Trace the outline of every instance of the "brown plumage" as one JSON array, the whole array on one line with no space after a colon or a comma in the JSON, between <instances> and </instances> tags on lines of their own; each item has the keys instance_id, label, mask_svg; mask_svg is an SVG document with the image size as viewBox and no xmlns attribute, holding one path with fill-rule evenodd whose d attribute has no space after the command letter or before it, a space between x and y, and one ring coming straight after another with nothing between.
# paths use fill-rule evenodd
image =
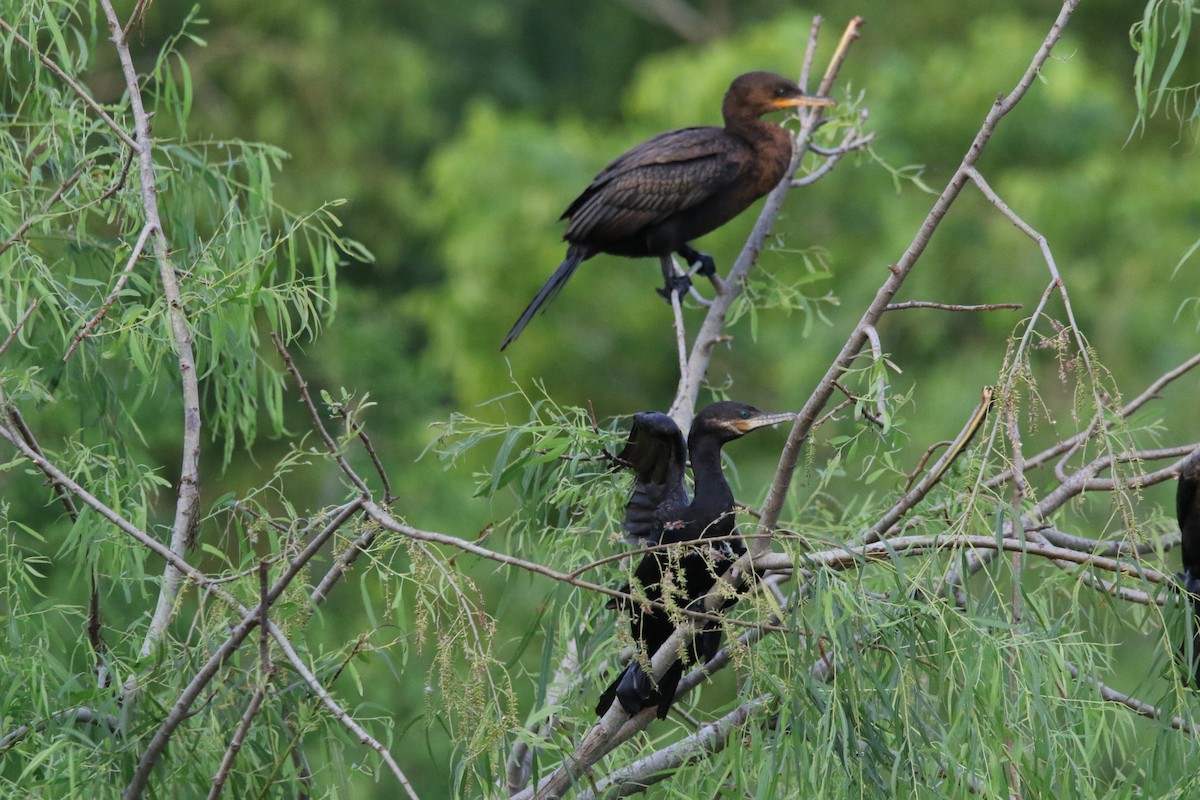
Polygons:
<instances>
[{"instance_id":1,"label":"brown plumage","mask_svg":"<svg viewBox=\"0 0 1200 800\"><path fill-rule=\"evenodd\" d=\"M540 307L553 298L582 262L601 252L628 257L659 257L665 284L660 293L669 300L671 291L686 291L687 279L674 276L670 254L679 253L690 264L700 263L700 274L711 275L716 271L711 257L695 250L688 242L725 224L780 183L792 156L791 136L776 124L760 119L766 113L796 106L833 104L829 99L805 95L794 82L770 72L751 72L735 78L725 96L722 108L725 127L694 127L663 133L619 156L595 177L590 186L570 204L561 218L569 220L563 239L569 243L566 258L527 307L504 340L502 350L516 338Z\"/></svg>"}]
</instances>

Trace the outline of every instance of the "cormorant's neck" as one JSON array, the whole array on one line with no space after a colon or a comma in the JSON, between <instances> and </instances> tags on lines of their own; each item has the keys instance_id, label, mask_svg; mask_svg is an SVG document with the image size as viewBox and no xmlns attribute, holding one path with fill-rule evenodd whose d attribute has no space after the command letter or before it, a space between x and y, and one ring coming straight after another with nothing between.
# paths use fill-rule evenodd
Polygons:
<instances>
[{"instance_id":1,"label":"cormorant's neck","mask_svg":"<svg viewBox=\"0 0 1200 800\"><path fill-rule=\"evenodd\" d=\"M689 438L689 452L695 485L695 498L702 498L707 503L718 502L722 505L731 504L733 500L732 492L724 476L721 466L721 450L722 444L716 437L709 435L700 435Z\"/></svg>"},{"instance_id":2,"label":"cormorant's neck","mask_svg":"<svg viewBox=\"0 0 1200 800\"><path fill-rule=\"evenodd\" d=\"M785 173L792 156L793 148L791 137L787 131L777 124L759 118L744 112L727 115L725 119L725 132L744 140L758 155L755 165L760 174L760 182L754 185L755 197L768 191L775 186Z\"/></svg>"},{"instance_id":3,"label":"cormorant's neck","mask_svg":"<svg viewBox=\"0 0 1200 800\"><path fill-rule=\"evenodd\" d=\"M722 110L726 130L753 141L768 138L774 139L781 133L787 133L778 125L761 118L741 108L726 109Z\"/></svg>"}]
</instances>

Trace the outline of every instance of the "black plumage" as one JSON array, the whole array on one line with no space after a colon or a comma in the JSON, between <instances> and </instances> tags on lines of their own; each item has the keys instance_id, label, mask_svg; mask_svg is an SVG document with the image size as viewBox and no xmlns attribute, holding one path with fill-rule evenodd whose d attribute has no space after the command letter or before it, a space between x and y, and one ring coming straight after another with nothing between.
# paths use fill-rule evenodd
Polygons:
<instances>
[{"instance_id":1,"label":"black plumage","mask_svg":"<svg viewBox=\"0 0 1200 800\"><path fill-rule=\"evenodd\" d=\"M742 403L720 402L707 407L696 416L685 445L683 434L669 415L653 412L637 413L625 447L617 458L629 465L637 477L623 527L633 540L643 544L680 545L645 554L634 572L633 581L647 600L699 611L701 601L721 575L746 548L735 533L735 500L721 468L721 446L752 430L792 419L792 413L768 414ZM666 610L650 606L619 604L630 613L632 633L641 651L601 696L595 711L602 716L616 699L629 714L657 705L657 717L665 718L686 664L680 659L674 662L657 685L642 667L642 659L650 659L676 628ZM689 664L704 663L717 653L722 632L712 624L706 624L689 647ZM690 453L694 495L689 499L684 482L686 463ZM693 545L679 543L706 540Z\"/></svg>"},{"instance_id":2,"label":"black plumage","mask_svg":"<svg viewBox=\"0 0 1200 800\"><path fill-rule=\"evenodd\" d=\"M751 72L734 79L723 100L724 127L694 127L663 133L629 150L605 167L560 217L569 221L563 239L569 243L566 257L519 317L502 344L502 351L519 335L536 312L556 295L581 263L601 252L628 257L659 257L664 279L663 297L669 297L672 290L686 290L687 279L674 276L670 255L677 252L690 264L700 264L700 274L715 274L712 258L691 248L689 242L725 224L780 183L792 156L792 138L779 126L759 118L768 112L804 105L832 105L832 100L806 95L794 82L770 72Z\"/></svg>"},{"instance_id":3,"label":"black plumage","mask_svg":"<svg viewBox=\"0 0 1200 800\"><path fill-rule=\"evenodd\" d=\"M1200 688L1200 450L1185 461L1181 468L1176 495L1176 513L1181 535L1181 557L1183 569L1181 576L1182 587L1189 595L1193 613L1192 638L1190 672L1194 680L1193 687ZM1188 655L1187 644L1180 647L1182 657L1186 660Z\"/></svg>"}]
</instances>

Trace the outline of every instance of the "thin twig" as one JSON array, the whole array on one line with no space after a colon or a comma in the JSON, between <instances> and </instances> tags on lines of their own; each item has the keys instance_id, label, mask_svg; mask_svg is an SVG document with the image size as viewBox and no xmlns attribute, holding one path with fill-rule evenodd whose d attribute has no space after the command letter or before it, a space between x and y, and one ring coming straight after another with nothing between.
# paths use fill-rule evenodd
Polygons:
<instances>
[{"instance_id":1,"label":"thin twig","mask_svg":"<svg viewBox=\"0 0 1200 800\"><path fill-rule=\"evenodd\" d=\"M1061 37L1063 29L1080 0L1067 0L1028 68L1015 87L1006 97L998 99L990 110L958 168L938 198L907 249L896 264L889 267L889 274L856 327L799 414L781 456L775 479L764 502L758 529L769 532L775 528L797 465L802 446L808 438L814 423L834 391L834 381L847 371L863 347L868 327L875 325L913 268L968 179L967 171L978 161L1000 122L1025 95Z\"/></svg>"},{"instance_id":2,"label":"thin twig","mask_svg":"<svg viewBox=\"0 0 1200 800\"><path fill-rule=\"evenodd\" d=\"M1004 303L971 305L951 304L928 301L908 301L899 303L890 303L885 307L885 311L895 311L913 309L935 309L956 312L965 312L1007 310L1020 310L1024 306L1019 303Z\"/></svg>"},{"instance_id":3,"label":"thin twig","mask_svg":"<svg viewBox=\"0 0 1200 800\"><path fill-rule=\"evenodd\" d=\"M1200 352L1165 373L1154 381L1136 397L1114 414L1096 418L1082 431L1026 459L1026 469L1037 468L1074 447L1078 447L1087 436L1096 429L1098 419L1104 430L1108 430L1120 420L1127 419L1151 400L1159 398L1163 389L1171 383L1200 366ZM1011 472L1001 472L984 482L984 488L994 489L1012 478Z\"/></svg>"},{"instance_id":4,"label":"thin twig","mask_svg":"<svg viewBox=\"0 0 1200 800\"><path fill-rule=\"evenodd\" d=\"M918 504L941 479L947 470L965 450L985 420L992 403L993 392L991 387L984 387L980 401L951 445L928 473L871 527L861 540L867 544L885 536L906 513Z\"/></svg>"},{"instance_id":5,"label":"thin twig","mask_svg":"<svg viewBox=\"0 0 1200 800\"><path fill-rule=\"evenodd\" d=\"M308 384L299 371L279 335L273 330L270 335L288 371L296 382L302 401L309 410L314 429L318 433L330 455L358 490L365 496L370 496L371 492L365 482L352 468L326 428L308 390Z\"/></svg>"},{"instance_id":6,"label":"thin twig","mask_svg":"<svg viewBox=\"0 0 1200 800\"><path fill-rule=\"evenodd\" d=\"M270 679L274 670L269 657L268 612L270 604L268 598L268 562L264 560L259 563L258 571L260 592L259 617L260 644L259 665L259 680L226 750L219 767L212 779L208 800L217 800L231 771L236 757L265 698Z\"/></svg>"},{"instance_id":7,"label":"thin twig","mask_svg":"<svg viewBox=\"0 0 1200 800\"><path fill-rule=\"evenodd\" d=\"M383 503L390 506L396 499L392 492L390 481L370 438L366 433L365 426L352 418L347 410L339 404L334 410L346 423L351 432L357 436L362 444L379 478L384 491Z\"/></svg>"},{"instance_id":8,"label":"thin twig","mask_svg":"<svg viewBox=\"0 0 1200 800\"><path fill-rule=\"evenodd\" d=\"M1081 674L1077 666L1068 661L1064 661L1064 666L1072 678L1091 684L1096 688L1101 698L1107 701L1126 706L1142 716L1157 720L1163 720L1173 728L1187 733L1200 738L1200 726L1190 722L1177 715L1170 715L1158 708L1134 697L1117 691L1096 679Z\"/></svg>"},{"instance_id":9,"label":"thin twig","mask_svg":"<svg viewBox=\"0 0 1200 800\"><path fill-rule=\"evenodd\" d=\"M269 623L270 633L289 662L330 713L357 737L358 741L368 746L378 754L405 791L410 800L420 800L404 772L400 768L388 749L370 734L347 712L337 702L316 678L292 646L289 640L274 624Z\"/></svg>"},{"instance_id":10,"label":"thin twig","mask_svg":"<svg viewBox=\"0 0 1200 800\"><path fill-rule=\"evenodd\" d=\"M133 150L126 150L122 165L113 183L98 196L96 202L101 203L111 198L124 187L128 174L132 164L134 152Z\"/></svg>"},{"instance_id":11,"label":"thin twig","mask_svg":"<svg viewBox=\"0 0 1200 800\"><path fill-rule=\"evenodd\" d=\"M860 136L857 130L851 129L846 135L840 145L832 149L822 148L814 144L809 144L809 150L826 159L816 168L799 178L794 178L789 182L792 188L804 187L815 183L830 173L845 155L868 146L875 138L875 132ZM866 120L866 110L860 113L859 124L864 124Z\"/></svg>"},{"instance_id":12,"label":"thin twig","mask_svg":"<svg viewBox=\"0 0 1200 800\"><path fill-rule=\"evenodd\" d=\"M112 290L94 316L88 321L74 338L63 358L65 362L79 345L89 334L94 327L99 324L107 314L130 276L135 265L142 252L149 237L155 228L148 221L143 227L127 261Z\"/></svg>"},{"instance_id":13,"label":"thin twig","mask_svg":"<svg viewBox=\"0 0 1200 800\"><path fill-rule=\"evenodd\" d=\"M106 728L111 734L121 731L122 723L118 717L104 714L92 708L84 706L78 706L51 713L47 719L37 723L18 726L0 738L0 753L12 747L31 733L43 731L53 723L77 723L92 724Z\"/></svg>"},{"instance_id":14,"label":"thin twig","mask_svg":"<svg viewBox=\"0 0 1200 800\"><path fill-rule=\"evenodd\" d=\"M9 25L4 19L0 17L0 27L11 35L31 53L66 84L91 108L103 119L123 142L132 150L136 152L141 152L143 144L133 138L89 95L85 89L51 59L40 52L26 39Z\"/></svg>"},{"instance_id":15,"label":"thin twig","mask_svg":"<svg viewBox=\"0 0 1200 800\"><path fill-rule=\"evenodd\" d=\"M2 254L24 235L37 221L44 218L49 211L78 180L84 171L81 167L67 179L63 184L58 187L45 204L41 213L27 218L22 223L9 237L6 241L0 244L0 254Z\"/></svg>"},{"instance_id":16,"label":"thin twig","mask_svg":"<svg viewBox=\"0 0 1200 800\"><path fill-rule=\"evenodd\" d=\"M13 342L17 337L20 331L28 321L38 304L38 299L31 300L25 311L0 346L0 358L4 355Z\"/></svg>"}]
</instances>

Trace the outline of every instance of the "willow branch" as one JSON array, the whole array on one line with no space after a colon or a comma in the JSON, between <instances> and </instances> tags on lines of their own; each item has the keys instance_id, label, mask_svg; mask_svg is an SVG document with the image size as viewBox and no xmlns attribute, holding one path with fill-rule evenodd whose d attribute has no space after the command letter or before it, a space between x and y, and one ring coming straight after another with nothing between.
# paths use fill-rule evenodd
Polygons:
<instances>
[{"instance_id":1,"label":"willow branch","mask_svg":"<svg viewBox=\"0 0 1200 800\"><path fill-rule=\"evenodd\" d=\"M914 309L933 309L957 312L992 311L997 310L1020 310L1024 306L1019 303L1004 303L971 305L951 304L928 301L908 301L899 303L892 303L885 307L886 312Z\"/></svg>"},{"instance_id":2,"label":"willow branch","mask_svg":"<svg viewBox=\"0 0 1200 800\"><path fill-rule=\"evenodd\" d=\"M355 487L366 497L372 493L366 483L349 464L341 450L325 426L308 389L308 384L300 372L278 334L273 330L270 335L288 371L296 382L302 400L309 412L313 423L313 427L322 440L331 457Z\"/></svg>"},{"instance_id":3,"label":"willow branch","mask_svg":"<svg viewBox=\"0 0 1200 800\"><path fill-rule=\"evenodd\" d=\"M852 128L846 134L842 141L837 147L830 149L822 148L814 144L809 143L808 150L826 159L819 166L801 177L793 177L790 181L791 188L799 188L813 184L830 173L843 157L849 153L866 148L876 137L874 132L862 136L857 129ZM865 124L868 115L865 110L860 112L858 124Z\"/></svg>"},{"instance_id":4,"label":"willow branch","mask_svg":"<svg viewBox=\"0 0 1200 800\"><path fill-rule=\"evenodd\" d=\"M1137 462L1143 460L1138 451L1103 455L1086 464L1049 492L1022 516L1017 524L1010 520L1003 524L1002 533L1009 536L1018 525L1032 543L1045 541L1040 531L1052 514L1073 498L1087 491L1112 491L1118 489L1128 490L1153 485L1176 477L1183 462L1200 444L1190 444L1160 451L1141 451L1150 456L1168 452L1177 456L1177 461L1167 468L1122 479L1098 480L1095 475L1118 462ZM987 564L991 556L987 553L970 553L964 565L955 565L947 574L938 590L942 591L961 585L966 577L977 572Z\"/></svg>"},{"instance_id":5,"label":"willow branch","mask_svg":"<svg viewBox=\"0 0 1200 800\"><path fill-rule=\"evenodd\" d=\"M88 92L56 63L51 59L43 54L28 40L11 27L8 22L0 17L0 27L7 32L61 80L95 112L132 151L141 152L144 144L141 139L135 140L92 98ZM110 16L110 20L115 18Z\"/></svg>"},{"instance_id":6,"label":"willow branch","mask_svg":"<svg viewBox=\"0 0 1200 800\"><path fill-rule=\"evenodd\" d=\"M410 800L420 800L407 777L401 769L388 749L374 737L369 734L351 715L343 709L322 685L300 657L287 638L273 623L269 623L270 633L289 662L329 712L361 742L376 752L384 762L405 791Z\"/></svg>"},{"instance_id":7,"label":"willow branch","mask_svg":"<svg viewBox=\"0 0 1200 800\"><path fill-rule=\"evenodd\" d=\"M80 168L58 187L45 204L42 213L38 215L33 215L25 219L11 235L0 246L0 254L2 254L24 235L38 220L44 218L49 211L78 180L84 171Z\"/></svg>"},{"instance_id":8,"label":"willow branch","mask_svg":"<svg viewBox=\"0 0 1200 800\"><path fill-rule=\"evenodd\" d=\"M270 661L267 631L269 619L268 578L268 565L266 561L261 561L258 567L260 596L258 628L260 632L259 680L226 750L218 769L212 778L208 800L217 800L231 771L237 755L265 698L271 674L275 670Z\"/></svg>"},{"instance_id":9,"label":"willow branch","mask_svg":"<svg viewBox=\"0 0 1200 800\"><path fill-rule=\"evenodd\" d=\"M745 280L765 244L790 189L790 183L809 145L813 134L823 116L823 107L813 107L800 114L801 127L793 143L792 159L782 181L767 196L765 203L744 246L723 282L723 289L717 293L693 342L686 369L682 372L674 401L668 413L684 431L689 429L703 377L707 371L714 348L721 340L725 320L734 300L742 293ZM816 93L827 96L846 56L850 43L857 39L863 20L856 16L849 23ZM814 33L810 38L805 58L807 64L811 62L816 43L815 32L821 19L816 18L813 25Z\"/></svg>"},{"instance_id":10,"label":"willow branch","mask_svg":"<svg viewBox=\"0 0 1200 800\"><path fill-rule=\"evenodd\" d=\"M137 261L140 257L150 235L154 229L149 221L143 227L139 236L134 245L126 264L115 283L113 288L94 316L88 321L74 338L66 353L63 357L64 362L68 359L79 345L102 320L107 314L128 280Z\"/></svg>"},{"instance_id":11,"label":"willow branch","mask_svg":"<svg viewBox=\"0 0 1200 800\"><path fill-rule=\"evenodd\" d=\"M567 643L566 650L548 685L543 707L552 707L560 703L562 699L572 693L584 676L580 673L578 651L575 638L570 638ZM536 749L522 739L515 743L506 762L506 772L507 788L510 796L519 792L527 786L532 773L532 764ZM551 716L531 726L528 730L535 737L539 737L555 727L556 719Z\"/></svg>"},{"instance_id":12,"label":"willow branch","mask_svg":"<svg viewBox=\"0 0 1200 800\"><path fill-rule=\"evenodd\" d=\"M598 798L619 798L641 793L647 788L671 776L670 771L702 757L718 753L725 749L733 737L737 736L750 718L769 709L770 705L765 697L757 697L739 705L735 709L716 721L703 726L696 732L624 767L616 770L596 783L594 787L579 794L580 800L594 800Z\"/></svg>"},{"instance_id":13,"label":"willow branch","mask_svg":"<svg viewBox=\"0 0 1200 800\"><path fill-rule=\"evenodd\" d=\"M1092 684L1096 688L1102 699L1128 707L1138 714L1147 718L1164 721L1173 728L1187 733L1196 737L1200 737L1200 726L1192 723L1176 715L1170 715L1154 706L1130 695L1119 692L1096 679L1081 675L1077 666L1070 662L1064 662L1064 666L1073 679Z\"/></svg>"},{"instance_id":14,"label":"willow branch","mask_svg":"<svg viewBox=\"0 0 1200 800\"><path fill-rule=\"evenodd\" d=\"M1127 419L1151 400L1161 397L1161 392L1171 383L1200 366L1200 352L1168 371L1154 381L1136 397L1121 408L1103 417L1099 413L1084 430L1059 442L1043 451L1026 459L1025 464L1026 469L1037 468L1079 446L1100 426L1105 430L1111 429L1118 421ZM996 488L1012 478L1012 471L1004 471L986 480L982 486L991 489Z\"/></svg>"},{"instance_id":15,"label":"willow branch","mask_svg":"<svg viewBox=\"0 0 1200 800\"><path fill-rule=\"evenodd\" d=\"M179 365L183 406L183 440L175 517L171 530L170 549L181 561L194 536L198 520L200 493L200 475L199 468L201 421L196 363L190 332L158 207L158 191L154 168L154 147L149 118L144 106L138 77L124 32L110 0L100 0L126 83L131 111L134 117L141 199L146 224L151 230L151 242L158 267ZM170 562L165 569L156 608L143 641L141 656L147 659L164 634L174 609L181 582L181 571Z\"/></svg>"},{"instance_id":16,"label":"willow branch","mask_svg":"<svg viewBox=\"0 0 1200 800\"><path fill-rule=\"evenodd\" d=\"M51 713L47 719L37 723L18 726L0 738L0 754L34 732L41 732L54 723L80 723L97 725L105 728L114 734L122 729L122 721L115 716L104 714L90 707L78 706Z\"/></svg>"},{"instance_id":17,"label":"willow branch","mask_svg":"<svg viewBox=\"0 0 1200 800\"><path fill-rule=\"evenodd\" d=\"M918 504L941 479L947 470L965 450L985 420L993 401L993 391L991 387L985 387L982 391L982 398L963 428L950 446L929 472L870 528L863 538L863 542L872 542L886 535L906 513Z\"/></svg>"},{"instance_id":18,"label":"willow branch","mask_svg":"<svg viewBox=\"0 0 1200 800\"><path fill-rule=\"evenodd\" d=\"M1010 94L996 100L955 172L939 196L907 249L897 262L889 267L889 274L838 355L799 414L782 453L776 475L763 505L759 531L770 532L775 528L797 465L801 448L807 439L814 423L832 395L835 381L846 372L866 342L868 328L875 325L923 253L934 233L958 196L1001 121L1024 98L1061 36L1064 28L1080 0L1067 0L1024 74ZM755 546L764 551L770 545L760 540Z\"/></svg>"},{"instance_id":19,"label":"willow branch","mask_svg":"<svg viewBox=\"0 0 1200 800\"><path fill-rule=\"evenodd\" d=\"M140 757L134 773L123 794L124 800L135 800L141 797L147 786L151 771L179 725L186 719L193 704L226 661L237 651L248 636L262 621L266 609L276 601L338 527L357 511L362 502L362 498L357 498L340 509L323 531L291 562L257 606L252 609L243 606L211 580L180 560L179 568L205 590L217 596L240 614L241 619L224 641L217 648L180 694ZM165 553L164 558L175 558L174 554L152 539L152 543Z\"/></svg>"}]
</instances>

